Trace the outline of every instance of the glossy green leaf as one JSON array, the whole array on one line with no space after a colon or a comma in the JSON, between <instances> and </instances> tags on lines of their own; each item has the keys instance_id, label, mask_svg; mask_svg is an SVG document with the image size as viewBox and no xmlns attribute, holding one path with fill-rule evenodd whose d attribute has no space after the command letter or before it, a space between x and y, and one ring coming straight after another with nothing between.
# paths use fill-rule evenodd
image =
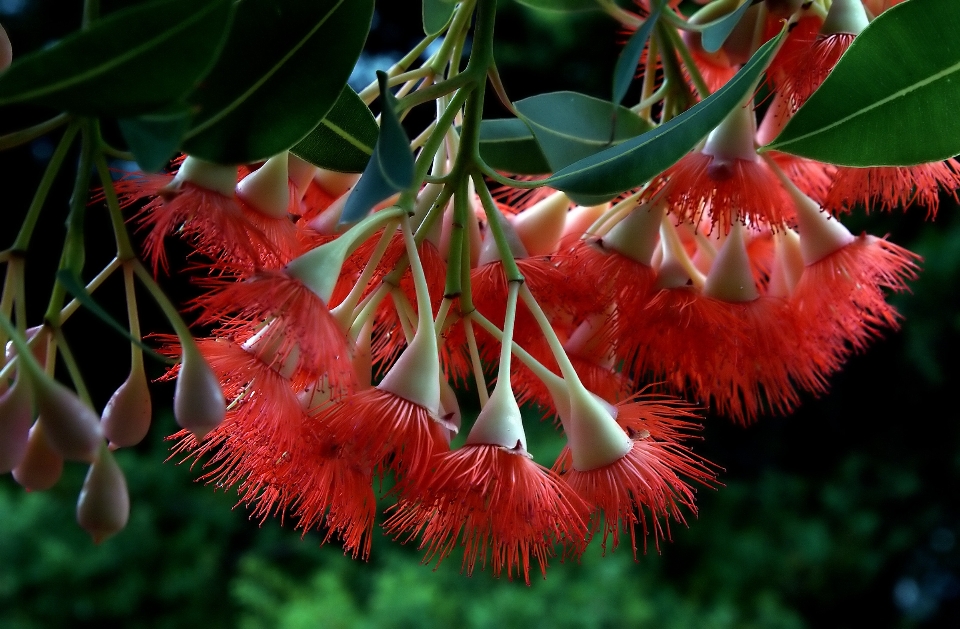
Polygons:
<instances>
[{"instance_id":1,"label":"glossy green leaf","mask_svg":"<svg viewBox=\"0 0 960 629\"><path fill-rule=\"evenodd\" d=\"M530 127L552 170L557 171L573 163L649 130L651 125L628 109L610 102L573 92L556 92L534 96L517 102L515 106L521 117Z\"/></svg>"},{"instance_id":2,"label":"glossy green leaf","mask_svg":"<svg viewBox=\"0 0 960 629\"><path fill-rule=\"evenodd\" d=\"M189 127L193 112L183 105L176 105L159 112L131 118L123 118L118 120L120 130L141 171L152 173L160 171L179 150L182 137Z\"/></svg>"},{"instance_id":3,"label":"glossy green leaf","mask_svg":"<svg viewBox=\"0 0 960 629\"><path fill-rule=\"evenodd\" d=\"M374 0L243 0L238 6L234 24L219 60L201 87L191 95L190 101L200 109L184 144L184 151L208 161L226 164L250 163L267 158L293 146L313 130L336 102L359 56L371 24Z\"/></svg>"},{"instance_id":4,"label":"glossy green leaf","mask_svg":"<svg viewBox=\"0 0 960 629\"><path fill-rule=\"evenodd\" d=\"M52 46L21 57L0 76L0 105L15 103L34 103L73 113L100 116L128 116L146 112L182 99L210 69L221 48L231 20L234 4L229 0L160 0L115 12L90 24L87 29L69 35Z\"/></svg>"},{"instance_id":5,"label":"glossy green leaf","mask_svg":"<svg viewBox=\"0 0 960 629\"><path fill-rule=\"evenodd\" d=\"M118 332L132 343L140 348L149 356L165 364L173 364L173 361L163 356L144 344L140 338L134 337L126 327L122 325L106 310L97 303L77 276L67 269L61 269L56 276L58 281L77 301L105 323Z\"/></svg>"},{"instance_id":6,"label":"glossy green leaf","mask_svg":"<svg viewBox=\"0 0 960 629\"><path fill-rule=\"evenodd\" d=\"M648 17L630 38L618 57L614 70L613 83L613 102L617 104L621 103L637 72L638 64L662 9L664 0L655 0L655 7Z\"/></svg>"},{"instance_id":7,"label":"glossy green leaf","mask_svg":"<svg viewBox=\"0 0 960 629\"><path fill-rule=\"evenodd\" d=\"M638 187L676 162L692 149L736 107L741 105L754 89L783 35L784 31L763 45L740 71L719 90L687 111L654 129L564 168L546 181L547 185L564 191L579 203L595 204L612 199L622 192Z\"/></svg>"},{"instance_id":8,"label":"glossy green leaf","mask_svg":"<svg viewBox=\"0 0 960 629\"><path fill-rule=\"evenodd\" d=\"M955 0L910 0L885 11L859 35L821 86L792 118L777 138L765 147L834 164L859 167L874 166L905 166L942 160L960 153L960 46L956 43L960 29L960 13Z\"/></svg>"},{"instance_id":9,"label":"glossy green leaf","mask_svg":"<svg viewBox=\"0 0 960 629\"><path fill-rule=\"evenodd\" d=\"M528 175L546 174L552 171L534 136L525 123L519 119L494 119L481 121L479 147L480 155L486 164L499 171L513 174Z\"/></svg>"},{"instance_id":10,"label":"glossy green leaf","mask_svg":"<svg viewBox=\"0 0 960 629\"><path fill-rule=\"evenodd\" d=\"M349 86L345 86L335 104L320 123L312 132L290 149L292 153L318 167L341 172L362 172L369 160L378 137L379 128L372 113L359 97Z\"/></svg>"},{"instance_id":11,"label":"glossy green leaf","mask_svg":"<svg viewBox=\"0 0 960 629\"><path fill-rule=\"evenodd\" d=\"M341 216L341 223L351 223L363 218L379 203L412 185L414 176L414 159L409 144L409 140L396 113L397 100L389 90L386 73L378 71L377 75L384 107L381 117L380 133L372 156L359 180L347 200Z\"/></svg>"},{"instance_id":12,"label":"glossy green leaf","mask_svg":"<svg viewBox=\"0 0 960 629\"><path fill-rule=\"evenodd\" d=\"M434 35L442 31L446 26L450 20L454 12L455 4L444 0L422 0L422 16L424 31L426 35Z\"/></svg>"},{"instance_id":13,"label":"glossy green leaf","mask_svg":"<svg viewBox=\"0 0 960 629\"><path fill-rule=\"evenodd\" d=\"M711 23L701 34L701 40L703 48L708 52L713 53L718 51L743 17L744 15L757 0L747 0L734 11L722 18Z\"/></svg>"},{"instance_id":14,"label":"glossy green leaf","mask_svg":"<svg viewBox=\"0 0 960 629\"><path fill-rule=\"evenodd\" d=\"M599 9L596 0L515 0L520 4L531 8L543 10L563 12L579 12Z\"/></svg>"}]
</instances>

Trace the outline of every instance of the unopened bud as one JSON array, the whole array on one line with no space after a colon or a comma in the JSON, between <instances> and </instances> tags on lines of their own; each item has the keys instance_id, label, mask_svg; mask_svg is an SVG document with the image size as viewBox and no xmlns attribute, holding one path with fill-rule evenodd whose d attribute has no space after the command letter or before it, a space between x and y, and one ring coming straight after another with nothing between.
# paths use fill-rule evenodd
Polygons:
<instances>
[{"instance_id":1,"label":"unopened bud","mask_svg":"<svg viewBox=\"0 0 960 629\"><path fill-rule=\"evenodd\" d=\"M287 218L290 201L290 189L287 154L283 153L270 158L257 170L249 174L236 185L236 195L251 208L264 215L274 218Z\"/></svg>"},{"instance_id":2,"label":"unopened bud","mask_svg":"<svg viewBox=\"0 0 960 629\"><path fill-rule=\"evenodd\" d=\"M49 328L41 325L28 328L25 332L25 336L32 349L33 356L41 367L45 366L47 349L47 342L50 337ZM8 341L5 348L5 360L8 362L17 356L17 350L13 341ZM38 333L42 336L37 338Z\"/></svg>"},{"instance_id":3,"label":"unopened bud","mask_svg":"<svg viewBox=\"0 0 960 629\"><path fill-rule=\"evenodd\" d=\"M126 379L115 392L105 406L101 418L101 423L104 434L112 449L133 446L143 440L149 429L152 412L151 399L146 377L142 368L134 368Z\"/></svg>"},{"instance_id":4,"label":"unopened bud","mask_svg":"<svg viewBox=\"0 0 960 629\"><path fill-rule=\"evenodd\" d=\"M39 372L31 378L35 401L40 415L43 419L46 435L52 445L64 459L88 462L93 462L103 441L103 434L98 416L88 405L81 401L75 393L46 374Z\"/></svg>"},{"instance_id":5,"label":"unopened bud","mask_svg":"<svg viewBox=\"0 0 960 629\"><path fill-rule=\"evenodd\" d=\"M78 499L76 516L79 525L90 534L96 544L122 530L126 525L129 517L130 504L127 486L123 473L109 449L102 447L98 457L89 468Z\"/></svg>"},{"instance_id":6,"label":"unopened bud","mask_svg":"<svg viewBox=\"0 0 960 629\"><path fill-rule=\"evenodd\" d=\"M0 474L8 473L21 463L27 450L28 436L32 420L32 402L29 387L25 377L18 377L12 386L0 396Z\"/></svg>"},{"instance_id":7,"label":"unopened bud","mask_svg":"<svg viewBox=\"0 0 960 629\"><path fill-rule=\"evenodd\" d=\"M0 72L11 65L13 56L12 46L9 37L1 25L0 28Z\"/></svg>"},{"instance_id":8,"label":"unopened bud","mask_svg":"<svg viewBox=\"0 0 960 629\"><path fill-rule=\"evenodd\" d=\"M13 469L13 478L28 491L44 491L54 486L61 476L64 463L63 457L52 447L45 434L43 423L39 418L30 430L25 454L18 466Z\"/></svg>"},{"instance_id":9,"label":"unopened bud","mask_svg":"<svg viewBox=\"0 0 960 629\"><path fill-rule=\"evenodd\" d=\"M538 202L515 216L513 224L518 236L530 256L538 256L551 254L556 251L563 233L566 214L571 203L568 197L562 192L556 192Z\"/></svg>"},{"instance_id":10,"label":"unopened bud","mask_svg":"<svg viewBox=\"0 0 960 629\"><path fill-rule=\"evenodd\" d=\"M192 339L183 344L181 363L174 395L174 413L177 424L191 432L199 442L223 421L226 412L223 394L216 376L204 359Z\"/></svg>"}]
</instances>

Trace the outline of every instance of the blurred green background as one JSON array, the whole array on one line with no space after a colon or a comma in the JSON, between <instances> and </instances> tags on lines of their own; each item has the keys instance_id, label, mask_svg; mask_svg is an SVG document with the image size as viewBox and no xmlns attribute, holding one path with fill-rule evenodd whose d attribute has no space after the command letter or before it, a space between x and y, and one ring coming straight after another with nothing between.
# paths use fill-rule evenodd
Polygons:
<instances>
[{"instance_id":1,"label":"blurred green background","mask_svg":"<svg viewBox=\"0 0 960 629\"><path fill-rule=\"evenodd\" d=\"M26 493L7 476L0 477L0 624L1 628L90 627L505 627L798 628L960 627L960 425L954 387L960 386L960 220L953 200L945 199L936 222L924 221L923 212L850 218L849 227L889 237L925 257L923 273L910 294L892 297L905 318L902 332L889 334L833 379L829 397L806 400L800 412L788 418L769 417L746 429L709 417L697 452L725 468L721 489L699 491L699 516L671 529L674 539L635 561L625 548L601 558L596 542L580 563L552 561L546 581L536 577L530 587L479 571L463 577L456 553L435 571L419 563L420 552L376 534L370 562L352 561L315 531L304 536L272 518L261 525L235 504L235 494L194 483L197 471L168 461L166 437L175 427L167 409L173 389L163 384L154 389L157 421L146 444L117 454L130 486L133 513L127 530L97 547L74 522L74 504L86 468L68 464L64 478L50 493ZM549 90L574 89L604 98L609 94L612 64L624 35L605 16L589 13L570 18L532 12L501 0L497 56L507 90L514 99ZM79 1L68 10L55 0L0 0L0 22L8 29L17 55L40 47L71 30L79 20ZM91 384L101 406L127 373L125 344L95 319L81 312L65 328L85 366L101 375ZM377 22L356 80L363 84L418 38L419 2L378 1ZM52 145L44 139L1 156L5 245L13 236ZM43 286L55 268L70 182L61 176L29 260L31 278ZM0 133L43 118L46 113L10 107ZM91 270L110 259L113 245L92 238L88 255ZM531 444L554 438L549 426L532 428ZM46 293L31 290L34 317L40 317ZM106 227L105 217L91 212L90 233ZM163 328L147 304L145 328ZM107 282L103 299L120 298L120 287ZM191 287L171 279L172 290L187 297ZM506 115L494 102L489 114ZM96 356L116 357L98 365Z\"/></svg>"}]
</instances>

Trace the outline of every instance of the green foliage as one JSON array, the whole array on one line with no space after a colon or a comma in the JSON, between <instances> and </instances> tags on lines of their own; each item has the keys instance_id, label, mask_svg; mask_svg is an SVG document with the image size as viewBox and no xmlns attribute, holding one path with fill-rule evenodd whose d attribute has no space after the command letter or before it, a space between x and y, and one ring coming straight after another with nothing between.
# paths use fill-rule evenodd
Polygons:
<instances>
[{"instance_id":1,"label":"green foliage","mask_svg":"<svg viewBox=\"0 0 960 629\"><path fill-rule=\"evenodd\" d=\"M396 99L390 91L387 84L387 75L383 72L377 73L381 93L384 103L380 132L373 155L356 186L345 204L341 219L345 223L353 222L366 216L376 204L409 187L413 181L414 171L414 160L405 131L401 125L396 110Z\"/></svg>"},{"instance_id":2,"label":"green foliage","mask_svg":"<svg viewBox=\"0 0 960 629\"><path fill-rule=\"evenodd\" d=\"M549 179L549 185L565 192L579 203L587 205L608 201L624 190L638 187L676 162L717 126L734 107L740 105L753 90L784 34L782 32L761 47L744 67L718 91L682 114L648 132L574 163L561 170Z\"/></svg>"},{"instance_id":3,"label":"green foliage","mask_svg":"<svg viewBox=\"0 0 960 629\"><path fill-rule=\"evenodd\" d=\"M613 103L574 92L567 91L542 94L515 102L516 110L532 131L552 171L556 171L609 147L614 146L650 130L650 124L628 109Z\"/></svg>"},{"instance_id":4,"label":"green foliage","mask_svg":"<svg viewBox=\"0 0 960 629\"><path fill-rule=\"evenodd\" d=\"M455 7L455 3L448 0L423 0L422 9L423 28L426 35L435 35L442 31L449 21L452 16Z\"/></svg>"},{"instance_id":5,"label":"green foliage","mask_svg":"<svg viewBox=\"0 0 960 629\"><path fill-rule=\"evenodd\" d=\"M751 0L745 0L736 10L716 21L711 23L708 27L703 30L701 39L703 47L707 52L714 53L720 50L726 40L736 27L744 15L755 2Z\"/></svg>"},{"instance_id":6,"label":"green foliage","mask_svg":"<svg viewBox=\"0 0 960 629\"><path fill-rule=\"evenodd\" d=\"M130 118L123 118L118 121L121 133L142 171L150 173L161 171L179 150L181 139L190 126L192 112L184 104L177 104L159 111Z\"/></svg>"},{"instance_id":7,"label":"green foliage","mask_svg":"<svg viewBox=\"0 0 960 629\"><path fill-rule=\"evenodd\" d=\"M318 125L337 100L362 50L372 20L373 0L353 0L348 3L335 0L319 0L305 3L298 0L247 0L240 4L222 54L202 85L188 99L199 111L185 137L183 149L190 154L205 160L227 164L251 163L268 158L296 144Z\"/></svg>"},{"instance_id":8,"label":"green foliage","mask_svg":"<svg viewBox=\"0 0 960 629\"><path fill-rule=\"evenodd\" d=\"M960 28L960 15L953 0L913 0L898 5L880 15L859 35L821 86L791 119L778 137L766 147L834 164L859 167L911 165L942 160L960 153L960 120L955 113L960 98L960 47L956 43L956 34ZM931 41L942 45L930 46Z\"/></svg>"},{"instance_id":9,"label":"green foliage","mask_svg":"<svg viewBox=\"0 0 960 629\"><path fill-rule=\"evenodd\" d=\"M335 104L313 131L290 149L295 155L316 166L342 172L362 172L369 160L379 134L379 128L373 115L360 98L349 86L345 86Z\"/></svg>"},{"instance_id":10,"label":"green foliage","mask_svg":"<svg viewBox=\"0 0 960 629\"><path fill-rule=\"evenodd\" d=\"M625 97L629 87L635 76L640 59L659 17L664 4L664 0L655 0L651 13L629 39L618 57L613 74L613 102L619 105Z\"/></svg>"},{"instance_id":11,"label":"green foliage","mask_svg":"<svg viewBox=\"0 0 960 629\"><path fill-rule=\"evenodd\" d=\"M486 164L500 171L524 175L546 174L552 171L530 128L521 119L493 119L481 121L479 147L480 155Z\"/></svg>"},{"instance_id":12,"label":"green foliage","mask_svg":"<svg viewBox=\"0 0 960 629\"><path fill-rule=\"evenodd\" d=\"M160 0L116 12L93 22L86 28L66 37L55 45L20 58L0 76L0 106L15 103L34 103L73 113L92 115L133 115L171 104L186 96L209 70L220 49L231 20L233 3L228 0Z\"/></svg>"}]
</instances>

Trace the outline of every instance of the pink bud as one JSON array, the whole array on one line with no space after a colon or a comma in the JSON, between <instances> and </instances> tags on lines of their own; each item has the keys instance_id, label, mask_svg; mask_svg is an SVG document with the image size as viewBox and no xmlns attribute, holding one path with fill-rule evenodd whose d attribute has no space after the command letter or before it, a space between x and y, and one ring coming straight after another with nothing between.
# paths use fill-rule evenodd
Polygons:
<instances>
[{"instance_id":1,"label":"pink bud","mask_svg":"<svg viewBox=\"0 0 960 629\"><path fill-rule=\"evenodd\" d=\"M90 466L79 496L77 506L77 520L81 527L88 532L97 544L121 530L126 526L129 516L130 505L126 482L123 474L113 455L107 448L102 447L97 460Z\"/></svg>"},{"instance_id":2,"label":"pink bud","mask_svg":"<svg viewBox=\"0 0 960 629\"><path fill-rule=\"evenodd\" d=\"M174 414L178 424L193 433L198 442L221 423L225 416L225 401L217 378L200 353L195 343L190 339L183 346L182 358L174 396Z\"/></svg>"},{"instance_id":3,"label":"pink bud","mask_svg":"<svg viewBox=\"0 0 960 629\"><path fill-rule=\"evenodd\" d=\"M34 424L28 435L26 452L21 462L13 471L13 477L22 486L29 491L44 491L54 486L61 476L64 462L62 457L50 444L45 434L42 422L38 419Z\"/></svg>"},{"instance_id":4,"label":"pink bud","mask_svg":"<svg viewBox=\"0 0 960 629\"><path fill-rule=\"evenodd\" d=\"M25 378L19 376L12 386L0 396L0 473L6 473L11 471L20 464L23 459L27 449L28 436L32 419L32 402L29 387Z\"/></svg>"},{"instance_id":5,"label":"pink bud","mask_svg":"<svg viewBox=\"0 0 960 629\"><path fill-rule=\"evenodd\" d=\"M143 369L135 368L115 392L104 408L101 419L101 425L105 436L110 443L111 448L127 447L137 445L146 435L150 426L152 411L150 392Z\"/></svg>"},{"instance_id":6,"label":"pink bud","mask_svg":"<svg viewBox=\"0 0 960 629\"><path fill-rule=\"evenodd\" d=\"M103 441L103 434L98 416L88 405L81 401L75 393L55 380L40 371L31 378L35 399L40 415L43 419L45 432L50 443L64 459L88 462L93 462Z\"/></svg>"},{"instance_id":7,"label":"pink bud","mask_svg":"<svg viewBox=\"0 0 960 629\"><path fill-rule=\"evenodd\" d=\"M13 54L11 43L9 37L4 29L0 25L0 70L3 70L12 64Z\"/></svg>"},{"instance_id":8,"label":"pink bud","mask_svg":"<svg viewBox=\"0 0 960 629\"><path fill-rule=\"evenodd\" d=\"M25 331L25 335L32 349L32 354L41 367L46 365L47 343L50 338L50 331L48 327L42 325L29 328ZM17 351L13 341L8 341L5 348L5 359L8 362L17 356ZM42 334L39 338L35 338L38 334Z\"/></svg>"}]
</instances>

